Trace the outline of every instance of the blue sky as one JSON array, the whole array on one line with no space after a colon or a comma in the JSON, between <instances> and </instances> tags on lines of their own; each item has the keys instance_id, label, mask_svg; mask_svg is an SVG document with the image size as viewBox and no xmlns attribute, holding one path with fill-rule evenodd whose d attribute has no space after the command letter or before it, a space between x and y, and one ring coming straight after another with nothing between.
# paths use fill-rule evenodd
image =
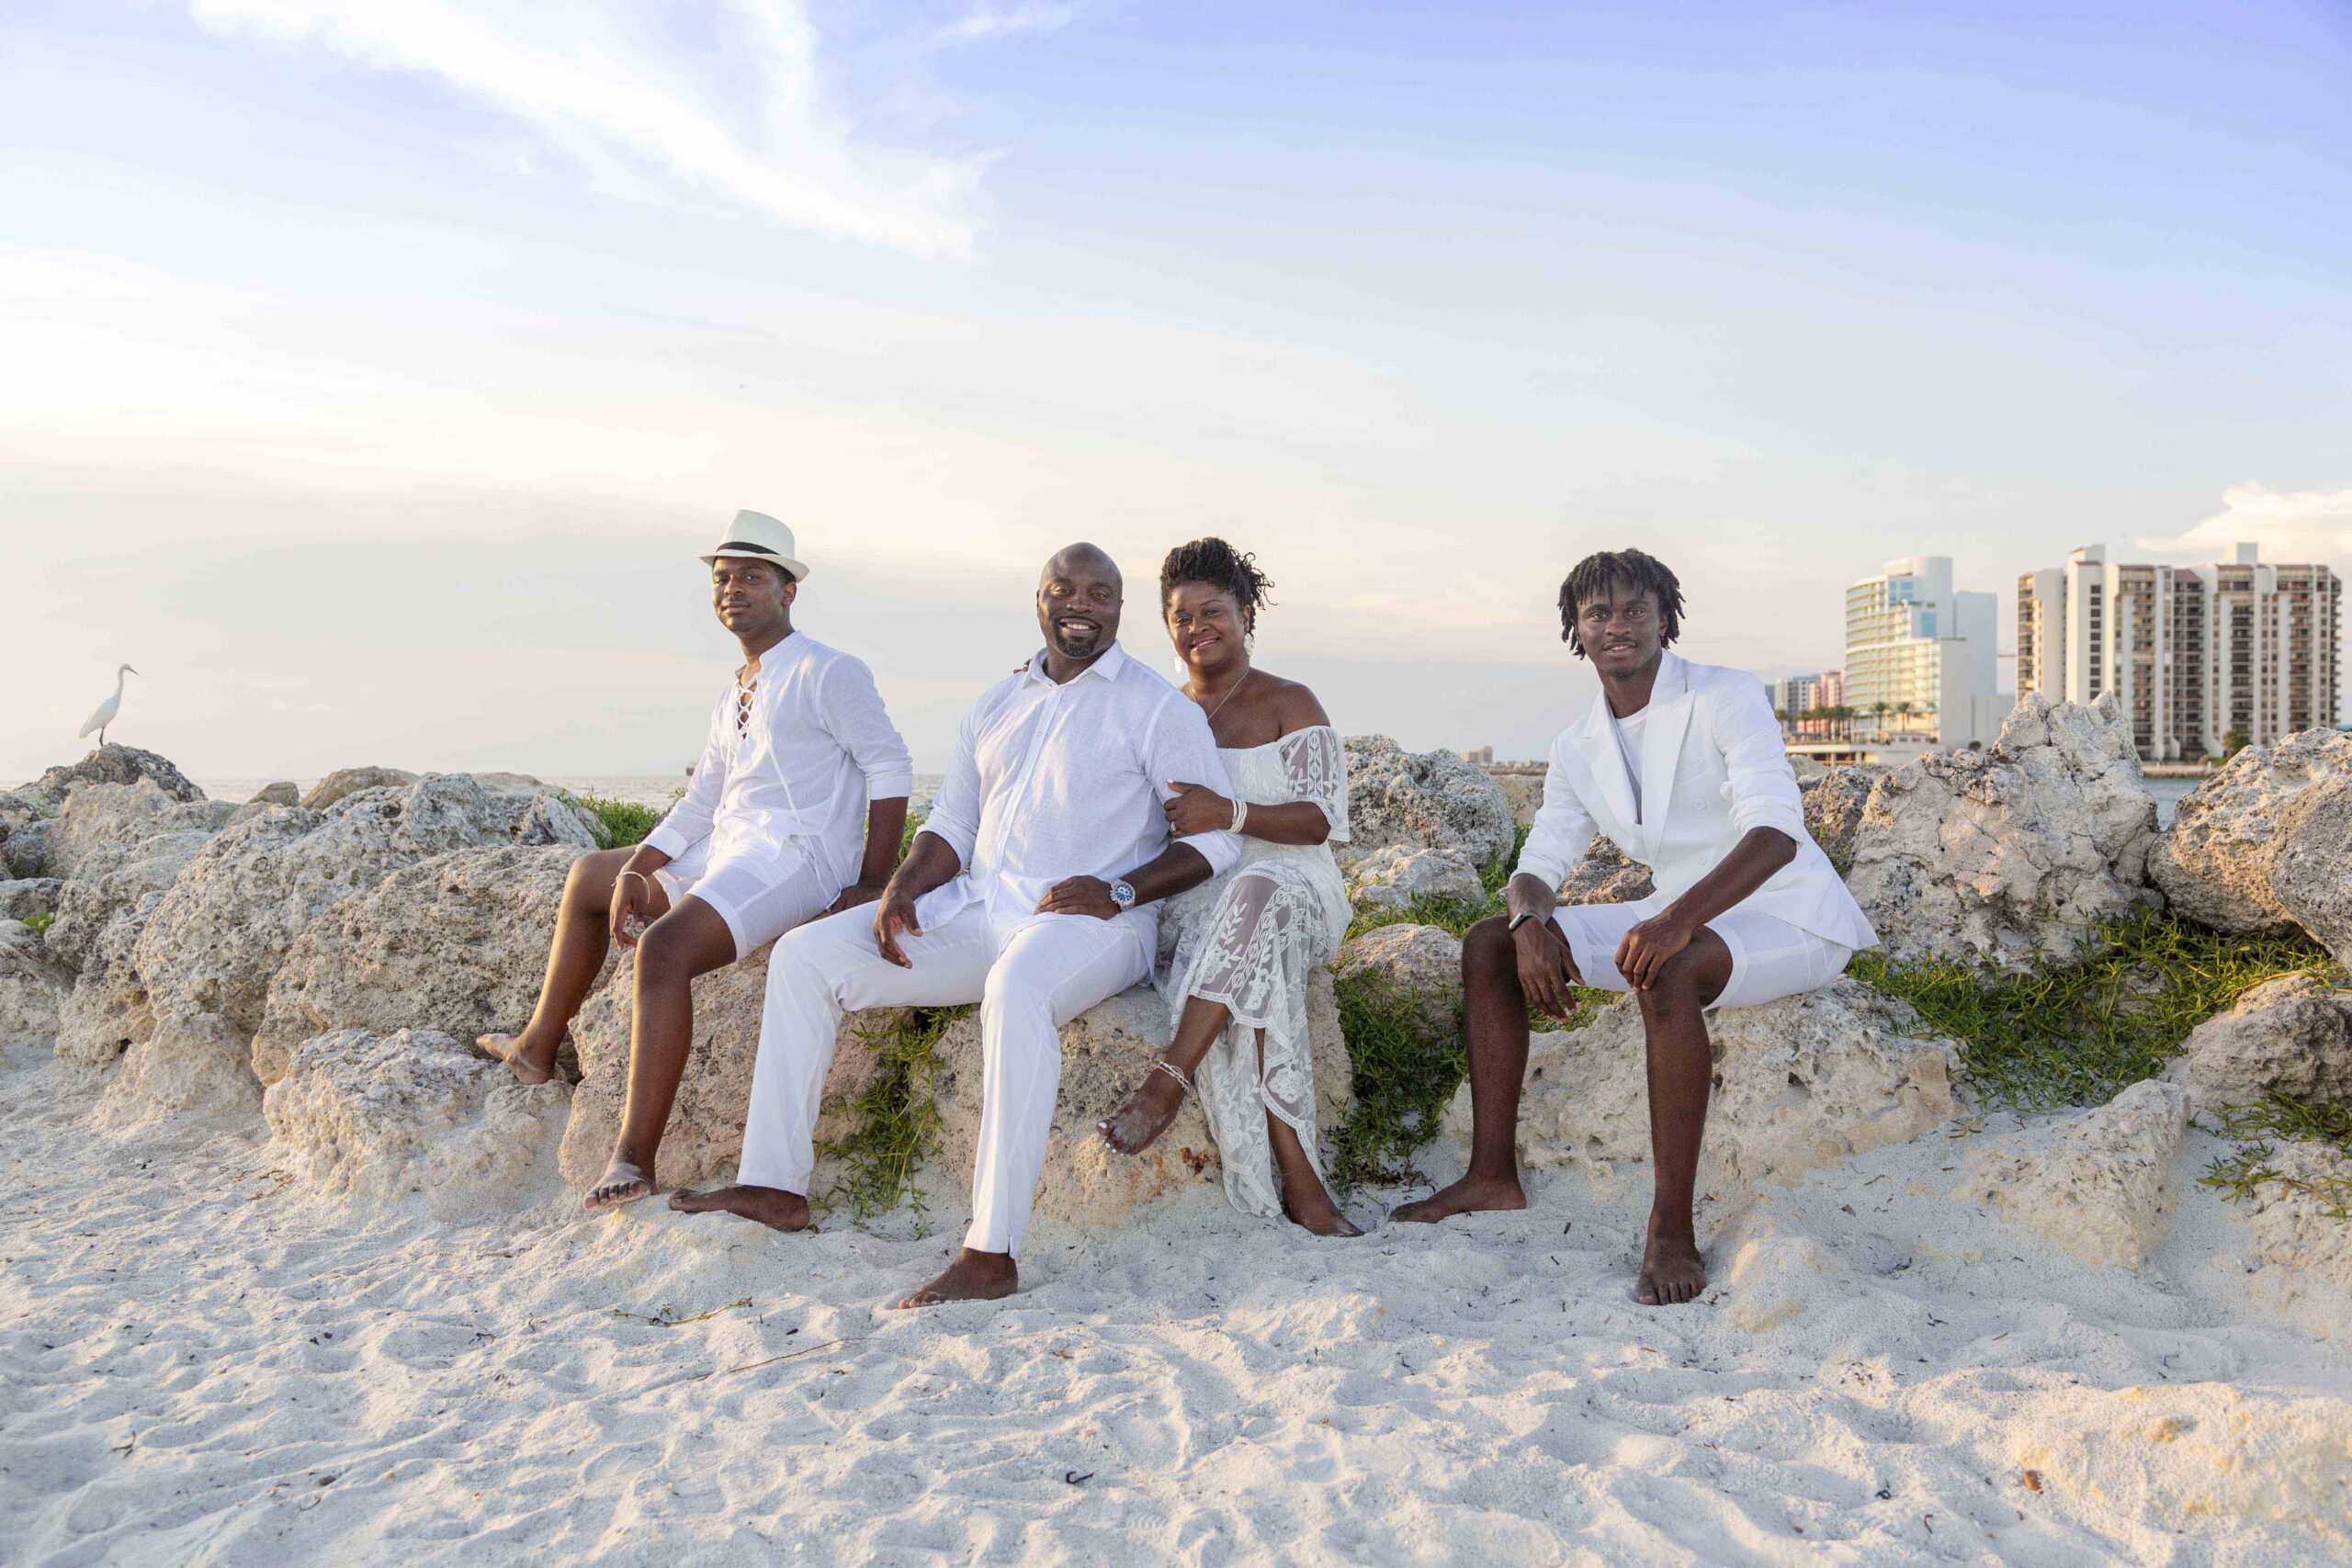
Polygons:
<instances>
[{"instance_id":1,"label":"blue sky","mask_svg":"<svg viewBox=\"0 0 2352 1568\"><path fill-rule=\"evenodd\" d=\"M1128 567L1131 647L1161 659L1147 583L1169 544L1215 531L1258 553L1278 581L1261 660L1315 683L1341 728L1532 756L1591 689L1558 641L1551 594L1586 550L1638 543L1683 573L1694 657L1760 669L1835 664L1842 584L1898 553L1951 554L1962 586L2001 590L2081 542L2187 561L2254 539L2270 559L2352 559L2352 13L2341 5L2035 7L972 5L528 5L219 0L116 6L17 2L0 24L0 520L24 664L0 717L0 778L59 761L120 659L142 669L117 733L209 774L312 773L349 762L667 772L687 759L727 659L692 556L737 505L792 519L815 562L802 624L870 659L922 761L935 766L969 694L1031 645L1027 589L1052 547L1091 536Z\"/></svg>"}]
</instances>

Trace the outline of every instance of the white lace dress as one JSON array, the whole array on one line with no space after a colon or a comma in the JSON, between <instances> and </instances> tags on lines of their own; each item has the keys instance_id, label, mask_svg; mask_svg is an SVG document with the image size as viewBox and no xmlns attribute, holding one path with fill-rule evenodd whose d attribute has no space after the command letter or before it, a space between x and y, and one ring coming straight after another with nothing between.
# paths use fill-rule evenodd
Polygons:
<instances>
[{"instance_id":1,"label":"white lace dress","mask_svg":"<svg viewBox=\"0 0 2352 1568\"><path fill-rule=\"evenodd\" d=\"M1246 837L1240 860L1227 873L1170 900L1161 918L1158 985L1170 1009L1170 1033L1189 997L1200 997L1227 1006L1231 1020L1195 1073L1196 1090L1220 1152L1227 1194L1237 1210L1265 1218L1283 1218L1282 1195L1264 1120L1269 1111L1295 1129L1318 1174L1315 1084L1306 1016L1306 987L1312 969L1335 955L1351 918L1344 881L1328 844L1285 845ZM1253 806L1312 802L1325 812L1331 843L1349 840L1345 752L1336 729L1320 726L1293 732L1261 747L1219 749L1237 796ZM1262 1066L1256 1039L1264 1031Z\"/></svg>"}]
</instances>

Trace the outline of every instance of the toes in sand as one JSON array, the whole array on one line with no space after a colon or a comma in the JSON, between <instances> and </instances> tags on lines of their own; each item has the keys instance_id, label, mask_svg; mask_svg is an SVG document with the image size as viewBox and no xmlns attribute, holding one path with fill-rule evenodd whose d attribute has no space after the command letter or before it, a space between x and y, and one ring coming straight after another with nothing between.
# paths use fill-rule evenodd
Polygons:
<instances>
[{"instance_id":1,"label":"toes in sand","mask_svg":"<svg viewBox=\"0 0 2352 1568\"><path fill-rule=\"evenodd\" d=\"M724 1213L749 1219L783 1232L812 1230L808 1204L803 1196L782 1190L756 1186L734 1185L700 1192L680 1192L673 1195L670 1207L684 1213Z\"/></svg>"}]
</instances>

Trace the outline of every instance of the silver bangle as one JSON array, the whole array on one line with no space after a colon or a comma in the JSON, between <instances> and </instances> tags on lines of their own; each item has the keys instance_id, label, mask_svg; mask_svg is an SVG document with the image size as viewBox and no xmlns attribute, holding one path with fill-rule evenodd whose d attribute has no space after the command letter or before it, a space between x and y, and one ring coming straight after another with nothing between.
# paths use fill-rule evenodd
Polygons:
<instances>
[{"instance_id":1,"label":"silver bangle","mask_svg":"<svg viewBox=\"0 0 2352 1568\"><path fill-rule=\"evenodd\" d=\"M1249 806L1247 802L1237 799L1235 803L1235 812L1230 830L1238 833L1242 831L1247 816Z\"/></svg>"}]
</instances>

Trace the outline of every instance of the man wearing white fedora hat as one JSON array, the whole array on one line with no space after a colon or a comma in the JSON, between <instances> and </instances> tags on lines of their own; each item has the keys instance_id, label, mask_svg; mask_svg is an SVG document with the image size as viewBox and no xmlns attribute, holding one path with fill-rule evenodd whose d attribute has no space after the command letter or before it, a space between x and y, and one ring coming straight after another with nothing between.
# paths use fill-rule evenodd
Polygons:
<instances>
[{"instance_id":1,"label":"man wearing white fedora hat","mask_svg":"<svg viewBox=\"0 0 2352 1568\"><path fill-rule=\"evenodd\" d=\"M571 866L539 1002L520 1035L487 1034L481 1042L527 1083L548 1079L562 1036L603 966L611 941L637 950L634 1031L623 1123L607 1169L584 1200L589 1208L625 1202L652 1190L657 1149L682 1077L691 1041L691 980L752 953L820 913L850 909L878 898L896 862L911 784L911 762L865 664L793 628L790 613L809 569L797 558L793 532L775 517L742 510L707 555L715 615L741 646L742 663L718 699L690 787L640 846L585 854Z\"/></svg>"}]
</instances>

